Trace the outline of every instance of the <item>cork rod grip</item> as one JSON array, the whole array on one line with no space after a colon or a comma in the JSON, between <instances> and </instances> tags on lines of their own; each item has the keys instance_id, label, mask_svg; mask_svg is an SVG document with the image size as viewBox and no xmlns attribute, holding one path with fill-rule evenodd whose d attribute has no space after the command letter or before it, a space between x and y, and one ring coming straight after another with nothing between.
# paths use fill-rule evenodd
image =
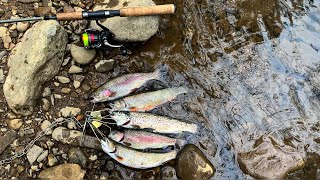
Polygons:
<instances>
[{"instance_id":1,"label":"cork rod grip","mask_svg":"<svg viewBox=\"0 0 320 180\"><path fill-rule=\"evenodd\" d=\"M175 13L176 8L174 4L169 4L165 5L148 6L142 7L135 7L121 8L120 11L120 16L126 17L129 16L138 16L155 15L167 14L171 14Z\"/></svg>"},{"instance_id":2,"label":"cork rod grip","mask_svg":"<svg viewBox=\"0 0 320 180\"><path fill-rule=\"evenodd\" d=\"M82 12L71 12L69 13L58 13L56 17L57 17L57 20L67 21L68 20L79 20L83 19L82 14Z\"/></svg>"}]
</instances>

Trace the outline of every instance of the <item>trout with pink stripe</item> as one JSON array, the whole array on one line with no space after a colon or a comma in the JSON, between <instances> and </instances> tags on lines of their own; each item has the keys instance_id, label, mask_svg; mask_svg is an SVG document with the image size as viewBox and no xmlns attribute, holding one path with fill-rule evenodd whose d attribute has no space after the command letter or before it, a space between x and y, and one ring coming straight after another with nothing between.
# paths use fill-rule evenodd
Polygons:
<instances>
[{"instance_id":1,"label":"trout with pink stripe","mask_svg":"<svg viewBox=\"0 0 320 180\"><path fill-rule=\"evenodd\" d=\"M91 102L97 103L98 102L112 101L113 100L118 99L127 95L133 92L134 92L142 86L147 82L151 80L161 80L163 76L162 72L158 68L157 70L151 73L141 73L127 74L116 78L112 80L107 82L96 90L96 91L92 93L91 98Z\"/></svg>"},{"instance_id":2,"label":"trout with pink stripe","mask_svg":"<svg viewBox=\"0 0 320 180\"><path fill-rule=\"evenodd\" d=\"M165 136L148 132L142 131L128 130L123 131L125 132L113 131L107 136L111 139L128 147L130 147L134 149L141 149L139 150L147 149L156 148L154 149L161 148L165 148L169 146L174 146L177 144L181 146L184 144L184 141L175 139Z\"/></svg>"}]
</instances>

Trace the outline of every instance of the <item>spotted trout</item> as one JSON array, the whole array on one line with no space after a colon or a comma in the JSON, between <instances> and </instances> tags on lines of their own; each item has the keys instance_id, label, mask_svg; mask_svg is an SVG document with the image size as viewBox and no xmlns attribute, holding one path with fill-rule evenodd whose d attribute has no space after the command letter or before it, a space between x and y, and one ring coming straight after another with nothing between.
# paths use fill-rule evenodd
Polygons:
<instances>
[{"instance_id":1,"label":"spotted trout","mask_svg":"<svg viewBox=\"0 0 320 180\"><path fill-rule=\"evenodd\" d=\"M131 96L115 101L113 105L112 106L112 111L130 111L145 112L153 109L161 105L174 99L180 94L186 93L189 91L184 87L176 87L172 88L169 88L156 91L139 94Z\"/></svg>"},{"instance_id":2,"label":"spotted trout","mask_svg":"<svg viewBox=\"0 0 320 180\"><path fill-rule=\"evenodd\" d=\"M180 121L176 119L171 118L152 114L148 113L134 112L113 112L110 116L116 123L117 125L125 128L138 129L148 129L152 131L153 132L160 133L175 134L185 132L196 133L198 128L196 124L192 124Z\"/></svg>"},{"instance_id":3,"label":"spotted trout","mask_svg":"<svg viewBox=\"0 0 320 180\"><path fill-rule=\"evenodd\" d=\"M177 144L181 145L180 143L184 144L183 140L179 140L165 136L148 132L144 131L128 130L128 129L123 132L115 131L113 131L107 136L111 139L128 147L130 147L134 149L139 149L141 150L146 149L150 149L155 148L153 149L161 148L165 148L169 146L175 146L177 142Z\"/></svg>"},{"instance_id":4,"label":"spotted trout","mask_svg":"<svg viewBox=\"0 0 320 180\"><path fill-rule=\"evenodd\" d=\"M164 75L162 70L161 72L159 68L157 70L151 73L143 73L127 74L119 77L107 82L92 93L91 98L91 102L97 103L98 102L102 102L115 100L125 96L133 92L134 92L146 83L151 80L158 80L162 81Z\"/></svg>"},{"instance_id":5,"label":"spotted trout","mask_svg":"<svg viewBox=\"0 0 320 180\"><path fill-rule=\"evenodd\" d=\"M177 154L175 150L163 153L151 153L141 152L136 150L130 149L112 142L112 141L107 138L104 138L106 139L100 141L103 151L106 153L115 160L120 163L126 166L134 168L142 169L146 169L156 167L161 165L171 160L176 158Z\"/></svg>"}]
</instances>

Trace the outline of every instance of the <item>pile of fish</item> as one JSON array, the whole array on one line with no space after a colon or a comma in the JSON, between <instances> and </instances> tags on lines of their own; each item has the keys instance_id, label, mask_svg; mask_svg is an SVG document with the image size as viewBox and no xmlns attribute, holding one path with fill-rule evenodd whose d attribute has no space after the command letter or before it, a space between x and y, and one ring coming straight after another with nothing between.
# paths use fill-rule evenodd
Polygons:
<instances>
[{"instance_id":1,"label":"pile of fish","mask_svg":"<svg viewBox=\"0 0 320 180\"><path fill-rule=\"evenodd\" d=\"M85 121L87 122L101 143L103 151L120 163L126 166L134 168L144 169L156 167L166 162L176 158L178 147L184 146L186 141L165 136L169 134L180 134L184 132L197 133L197 125L171 118L152 114L147 112L165 103L173 100L180 94L187 93L187 89L183 87L168 88L151 92L143 93L127 96L135 92L150 80L158 80L162 81L163 74L159 69L151 73L143 73L127 74L119 77L107 82L96 90L91 96L93 103L104 102L109 102L110 108L98 111L91 112L90 116L94 118ZM122 127L124 131L112 130L108 125L112 119L118 127ZM110 132L106 137L99 128L103 125L110 128ZM106 110L109 114L109 118L102 117L101 112ZM168 149L168 147L175 147L169 150L158 152L152 151L159 149ZM103 137L100 140L99 136Z\"/></svg>"}]
</instances>

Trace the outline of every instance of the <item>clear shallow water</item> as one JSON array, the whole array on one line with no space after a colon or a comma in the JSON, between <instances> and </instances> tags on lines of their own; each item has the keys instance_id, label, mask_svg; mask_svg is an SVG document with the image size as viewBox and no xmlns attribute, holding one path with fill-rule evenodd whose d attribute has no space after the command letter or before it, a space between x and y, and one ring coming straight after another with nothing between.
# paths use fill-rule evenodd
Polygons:
<instances>
[{"instance_id":1,"label":"clear shallow water","mask_svg":"<svg viewBox=\"0 0 320 180\"><path fill-rule=\"evenodd\" d=\"M239 167L237 160L237 153L251 151L257 142L263 137L270 137L281 146L287 145L292 147L306 159L305 168L288 176L292 178L306 178L317 177L317 170L319 147L319 130L320 105L319 101L320 79L319 69L320 59L320 1L288 1L264 0L246 1L214 1L194 0L182 1L174 1L178 8L178 12L171 16L163 16L158 34L143 45L134 48L129 59L124 59L118 64L132 72L151 70L161 64L168 64L170 68L168 80L170 86L178 86L183 85L192 89L188 95L179 97L178 102L173 102L154 112L197 123L201 128L201 133L196 137L190 137L190 142L197 145L214 165L217 170L214 178L249 178ZM158 0L157 4L173 3L171 2Z\"/></svg>"}]
</instances>

